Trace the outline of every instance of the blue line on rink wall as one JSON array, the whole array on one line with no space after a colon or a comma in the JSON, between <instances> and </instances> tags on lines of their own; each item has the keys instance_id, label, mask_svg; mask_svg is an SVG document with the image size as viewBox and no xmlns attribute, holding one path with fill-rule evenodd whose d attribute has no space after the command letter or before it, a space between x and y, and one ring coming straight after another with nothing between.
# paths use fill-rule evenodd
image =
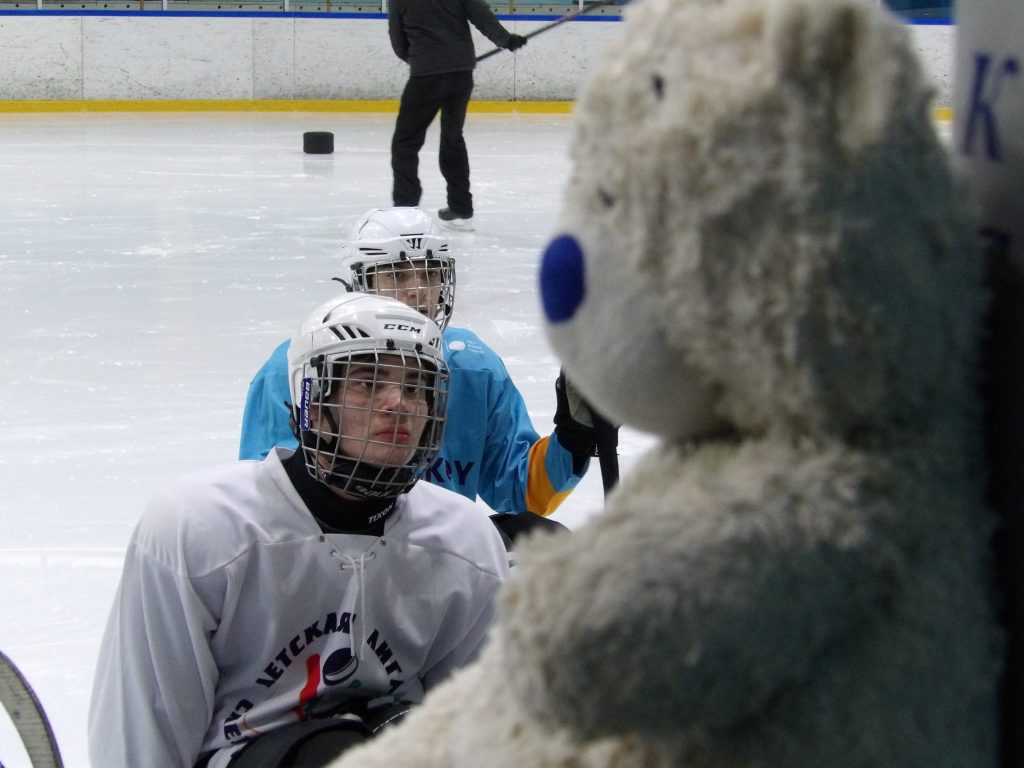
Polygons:
<instances>
[{"instance_id":1,"label":"blue line on rink wall","mask_svg":"<svg viewBox=\"0 0 1024 768\"><path fill-rule=\"evenodd\" d=\"M139 16L147 18L193 16L197 17L228 18L369 18L386 19L388 13L338 13L323 11L238 10L126 10L73 8L44 10L29 8L16 10L4 8L0 10L0 16ZM499 13L497 17L506 22L553 22L563 16L542 15L534 13L526 14L517 14ZM620 15L592 15L575 16L572 22L622 22Z\"/></svg>"},{"instance_id":2,"label":"blue line on rink wall","mask_svg":"<svg viewBox=\"0 0 1024 768\"><path fill-rule=\"evenodd\" d=\"M69 9L67 10L0 10L0 16L79 16L169 18L192 17L237 18L316 18L339 19L387 19L385 14L375 14L312 12L244 11L202 11L150 10L101 10Z\"/></svg>"},{"instance_id":3,"label":"blue line on rink wall","mask_svg":"<svg viewBox=\"0 0 1024 768\"><path fill-rule=\"evenodd\" d=\"M387 18L387 14L379 13L327 12L239 11L134 10L50 9L0 9L0 16L104 16L169 17L287 18L368 19L382 20ZM563 17L556 15L522 14L496 14L501 21L537 21L544 22L556 20ZM919 18L902 18L906 24L925 26L951 26L956 23L951 19ZM621 16L613 14L583 15L574 18L573 22L621 22Z\"/></svg>"}]
</instances>

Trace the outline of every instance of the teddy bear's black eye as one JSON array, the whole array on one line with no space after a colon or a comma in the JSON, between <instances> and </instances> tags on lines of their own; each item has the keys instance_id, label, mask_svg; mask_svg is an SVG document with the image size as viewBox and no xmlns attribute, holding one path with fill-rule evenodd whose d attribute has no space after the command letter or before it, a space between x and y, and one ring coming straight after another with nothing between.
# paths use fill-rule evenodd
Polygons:
<instances>
[{"instance_id":1,"label":"teddy bear's black eye","mask_svg":"<svg viewBox=\"0 0 1024 768\"><path fill-rule=\"evenodd\" d=\"M599 198L603 205L607 208L613 207L615 200L612 195L602 188L598 188L597 193Z\"/></svg>"},{"instance_id":2,"label":"teddy bear's black eye","mask_svg":"<svg viewBox=\"0 0 1024 768\"><path fill-rule=\"evenodd\" d=\"M664 90L664 79L658 74L654 74L651 79L653 88L656 96L660 101L663 98Z\"/></svg>"}]
</instances>

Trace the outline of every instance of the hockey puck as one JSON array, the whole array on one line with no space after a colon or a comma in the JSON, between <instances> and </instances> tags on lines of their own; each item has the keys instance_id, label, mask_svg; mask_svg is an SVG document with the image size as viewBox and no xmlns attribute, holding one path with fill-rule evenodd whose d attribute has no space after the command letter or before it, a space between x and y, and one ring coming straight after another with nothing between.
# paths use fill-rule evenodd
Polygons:
<instances>
[{"instance_id":1,"label":"hockey puck","mask_svg":"<svg viewBox=\"0 0 1024 768\"><path fill-rule=\"evenodd\" d=\"M303 148L305 153L310 154L331 154L334 150L334 136L332 132L322 131L311 131L303 133Z\"/></svg>"}]
</instances>

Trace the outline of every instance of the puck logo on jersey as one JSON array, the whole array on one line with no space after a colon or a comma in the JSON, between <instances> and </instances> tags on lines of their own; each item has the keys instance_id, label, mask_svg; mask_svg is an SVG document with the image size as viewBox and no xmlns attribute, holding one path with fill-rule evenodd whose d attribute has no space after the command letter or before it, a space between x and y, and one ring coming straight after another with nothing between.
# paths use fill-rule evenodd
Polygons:
<instances>
[{"instance_id":1,"label":"puck logo on jersey","mask_svg":"<svg viewBox=\"0 0 1024 768\"><path fill-rule=\"evenodd\" d=\"M349 648L343 648L332 653L323 664L322 674L324 683L328 685L339 685L350 679L355 673L358 668L358 659Z\"/></svg>"}]
</instances>

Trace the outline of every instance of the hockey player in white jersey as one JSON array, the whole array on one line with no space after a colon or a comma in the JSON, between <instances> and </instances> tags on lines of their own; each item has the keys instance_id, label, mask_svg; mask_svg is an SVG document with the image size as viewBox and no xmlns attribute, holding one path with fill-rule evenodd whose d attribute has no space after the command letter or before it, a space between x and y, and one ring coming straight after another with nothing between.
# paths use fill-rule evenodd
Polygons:
<instances>
[{"instance_id":1,"label":"hockey player in white jersey","mask_svg":"<svg viewBox=\"0 0 1024 768\"><path fill-rule=\"evenodd\" d=\"M152 499L133 535L99 657L89 717L90 759L96 768L263 768L320 766L353 742L366 738L388 714L419 702L428 689L476 655L493 617L493 597L508 572L506 549L494 527L472 502L446 489L417 480L439 450L445 420L448 380L438 325L401 301L351 292L318 308L302 323L289 348L291 400L302 443L296 451L276 447L262 462L243 461L186 477Z\"/></svg>"}]
</instances>

